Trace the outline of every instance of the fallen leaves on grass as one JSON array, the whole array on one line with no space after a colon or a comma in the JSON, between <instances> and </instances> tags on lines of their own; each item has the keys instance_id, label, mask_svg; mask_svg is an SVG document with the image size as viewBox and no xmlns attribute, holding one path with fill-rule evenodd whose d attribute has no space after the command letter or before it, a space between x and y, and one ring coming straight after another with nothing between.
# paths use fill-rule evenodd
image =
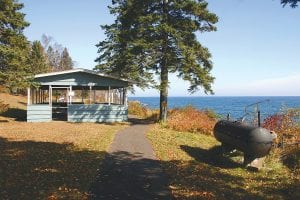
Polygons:
<instances>
[{"instance_id":1,"label":"fallen leaves on grass","mask_svg":"<svg viewBox=\"0 0 300 200\"><path fill-rule=\"evenodd\" d=\"M246 171L241 165L230 158L222 157L217 154L217 148L220 144L211 136L199 134L175 131L164 128L159 125L155 125L148 135L156 154L160 160L163 168L169 178L170 188L174 197L181 200L204 199L300 199L299 187L300 175L296 175L281 163L269 156L267 160L265 169L257 173Z\"/></svg>"},{"instance_id":2,"label":"fallen leaves on grass","mask_svg":"<svg viewBox=\"0 0 300 200\"><path fill-rule=\"evenodd\" d=\"M13 122L0 123L0 199L87 199L89 186L94 179L97 173L97 169L105 155L106 151L112 140L116 131L124 127L124 126L116 124L109 125L92 123L86 123L78 124L63 122L39 123Z\"/></svg>"}]
</instances>

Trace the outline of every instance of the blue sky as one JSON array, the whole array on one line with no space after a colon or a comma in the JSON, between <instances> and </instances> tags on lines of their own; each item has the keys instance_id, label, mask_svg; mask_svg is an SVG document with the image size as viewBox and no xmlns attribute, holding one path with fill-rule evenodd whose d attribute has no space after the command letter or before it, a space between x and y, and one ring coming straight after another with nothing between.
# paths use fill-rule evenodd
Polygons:
<instances>
[{"instance_id":1,"label":"blue sky","mask_svg":"<svg viewBox=\"0 0 300 200\"><path fill-rule=\"evenodd\" d=\"M198 34L199 41L208 48L213 55L212 59L214 66L212 73L216 78L213 88L216 96L300 96L300 8L292 9L288 7L283 8L280 4L280 0L228 0L224 1L216 0L209 0L209 9L219 16L218 32ZM94 59L98 56L95 44L106 38L99 25L113 23L114 17L109 14L107 7L112 0L20 0L26 7L22 10L26 15L26 20L32 24L24 31L29 40L39 40L43 34L50 35L59 43L68 48L72 57L76 62L77 67L91 69L95 66ZM180 80L175 76L170 76L170 96L185 96L189 95L187 91L188 83ZM142 91L137 89L135 96L159 96L158 90L148 90ZM205 95L200 91L192 95L197 96Z\"/></svg>"}]
</instances>

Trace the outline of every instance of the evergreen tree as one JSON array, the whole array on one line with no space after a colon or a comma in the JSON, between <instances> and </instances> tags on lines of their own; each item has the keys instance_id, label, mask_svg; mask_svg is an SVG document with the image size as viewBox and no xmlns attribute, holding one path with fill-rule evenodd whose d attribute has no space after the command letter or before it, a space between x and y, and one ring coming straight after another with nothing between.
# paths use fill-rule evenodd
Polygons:
<instances>
[{"instance_id":1,"label":"evergreen tree","mask_svg":"<svg viewBox=\"0 0 300 200\"><path fill-rule=\"evenodd\" d=\"M114 24L110 25L105 25L101 26L105 31L106 36L107 34L107 39L98 43L96 46L99 48L98 52L100 55L95 61L99 63L94 69L96 70L122 78L129 78L135 81L138 87L143 88L147 88L152 87L156 88L156 83L154 80L153 71L151 70L154 63L152 59L146 53L143 49L134 44L133 30L131 29L131 25L134 24L135 18L135 12L133 9L131 1L124 1L118 3L121 5L114 7L110 7L110 13L117 16ZM121 9L125 12L119 13Z\"/></svg>"},{"instance_id":2,"label":"evergreen tree","mask_svg":"<svg viewBox=\"0 0 300 200\"><path fill-rule=\"evenodd\" d=\"M300 2L300 0L281 0L281 4L282 2L283 6L286 6L288 3L292 8L296 8L297 7L299 2Z\"/></svg>"},{"instance_id":3,"label":"evergreen tree","mask_svg":"<svg viewBox=\"0 0 300 200\"><path fill-rule=\"evenodd\" d=\"M49 72L50 69L48 64L47 61L47 57L44 49L40 41L34 41L32 44L29 60L30 67L31 71L31 74L37 74L42 73Z\"/></svg>"},{"instance_id":4,"label":"evergreen tree","mask_svg":"<svg viewBox=\"0 0 300 200\"><path fill-rule=\"evenodd\" d=\"M116 16L115 23L109 26L103 26L107 39L98 44L100 56L96 60L100 64L95 68L104 72L117 73L125 77L140 81L140 77L150 80L152 85L155 80L155 74L159 76L159 82L156 86L160 92L160 120L165 121L167 116L168 78L170 73L175 73L182 79L190 82L189 92L196 92L201 86L205 93L213 93L211 86L214 80L210 73L212 68L211 55L206 47L203 47L197 40L196 33L216 30L215 24L218 20L216 15L208 11L206 2L202 0L147 0L143 1L135 0L112 0L114 6L110 7L110 12Z\"/></svg>"},{"instance_id":5,"label":"evergreen tree","mask_svg":"<svg viewBox=\"0 0 300 200\"><path fill-rule=\"evenodd\" d=\"M63 70L68 70L73 68L73 63L72 59L69 54L67 48L64 48L63 52L61 54L60 65L60 69Z\"/></svg>"},{"instance_id":6,"label":"evergreen tree","mask_svg":"<svg viewBox=\"0 0 300 200\"><path fill-rule=\"evenodd\" d=\"M19 3L15 0L0 0L0 84L4 85L12 91L13 90L23 88L28 85L26 78L29 75L27 61L29 53L29 43L26 38L23 34L23 30L30 24L24 20L25 15L19 11L23 8L23 4Z\"/></svg>"}]
</instances>

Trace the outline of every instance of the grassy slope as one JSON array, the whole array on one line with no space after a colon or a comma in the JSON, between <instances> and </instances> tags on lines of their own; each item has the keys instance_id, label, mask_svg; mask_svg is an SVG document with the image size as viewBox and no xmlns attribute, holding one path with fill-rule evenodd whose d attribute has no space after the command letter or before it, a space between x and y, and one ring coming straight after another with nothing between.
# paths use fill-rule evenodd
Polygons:
<instances>
[{"instance_id":1,"label":"grassy slope","mask_svg":"<svg viewBox=\"0 0 300 200\"><path fill-rule=\"evenodd\" d=\"M220 145L213 137L200 134L186 133L168 130L157 125L149 132L148 137L151 141L155 151L169 177L170 183L170 187L174 196L178 199L300 199L300 179L299 174L293 174L284 166L269 157L267 164L265 169L257 173L248 171L241 167L239 162L240 156L233 158L227 158L220 156L218 146Z\"/></svg>"},{"instance_id":2,"label":"grassy slope","mask_svg":"<svg viewBox=\"0 0 300 200\"><path fill-rule=\"evenodd\" d=\"M86 199L89 185L95 177L99 166L107 150L113 139L115 132L125 126L119 124L111 125L92 123L73 123L63 122L35 123L17 122L12 118L4 115L0 124L0 199L57 199ZM1 99L10 104L10 108L15 108L18 110L25 110L25 98L21 97L4 94L0 94Z\"/></svg>"},{"instance_id":3,"label":"grassy slope","mask_svg":"<svg viewBox=\"0 0 300 200\"><path fill-rule=\"evenodd\" d=\"M0 91L0 99L4 101L5 104L9 104L11 108L15 108L24 109L25 111L27 103L27 98L26 96L18 95L19 96L15 95L11 95L6 93L1 93Z\"/></svg>"},{"instance_id":4,"label":"grassy slope","mask_svg":"<svg viewBox=\"0 0 300 200\"><path fill-rule=\"evenodd\" d=\"M7 112L1 114L0 117L0 122L3 121L16 121L14 120L21 121L26 121L26 111L27 99L25 96L19 95L19 96L7 94L8 93L1 93L0 91L0 100L2 100L4 104L8 104L9 106L9 108Z\"/></svg>"}]
</instances>

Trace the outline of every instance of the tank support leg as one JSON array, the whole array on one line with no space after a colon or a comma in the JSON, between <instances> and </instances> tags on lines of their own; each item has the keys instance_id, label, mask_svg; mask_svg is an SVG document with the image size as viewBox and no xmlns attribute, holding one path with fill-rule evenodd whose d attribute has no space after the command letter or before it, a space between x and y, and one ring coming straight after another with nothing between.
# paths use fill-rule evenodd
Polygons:
<instances>
[{"instance_id":1,"label":"tank support leg","mask_svg":"<svg viewBox=\"0 0 300 200\"><path fill-rule=\"evenodd\" d=\"M229 153L235 149L236 148L234 148L229 145L222 143L221 146L223 155L224 154Z\"/></svg>"},{"instance_id":2,"label":"tank support leg","mask_svg":"<svg viewBox=\"0 0 300 200\"><path fill-rule=\"evenodd\" d=\"M260 158L256 158L250 155L244 154L244 164L243 162L244 167L258 171L259 170L263 167L263 164L265 157Z\"/></svg>"}]
</instances>

